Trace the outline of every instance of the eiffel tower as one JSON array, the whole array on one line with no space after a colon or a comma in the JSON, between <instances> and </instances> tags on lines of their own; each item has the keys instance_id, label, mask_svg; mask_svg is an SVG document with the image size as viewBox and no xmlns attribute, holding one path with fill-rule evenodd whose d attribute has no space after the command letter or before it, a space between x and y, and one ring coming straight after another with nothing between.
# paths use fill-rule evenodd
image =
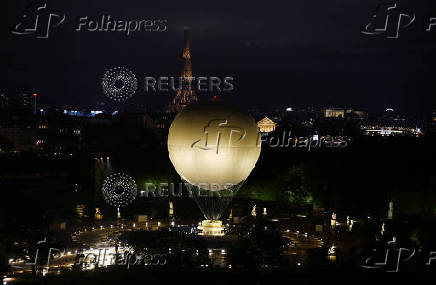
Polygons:
<instances>
[{"instance_id":1,"label":"eiffel tower","mask_svg":"<svg viewBox=\"0 0 436 285\"><path fill-rule=\"evenodd\" d=\"M183 70L180 78L179 87L176 92L175 97L169 105L168 112L177 112L181 110L189 104L198 100L195 94L191 84L193 79L192 75L192 71L190 51L190 30L185 28L184 33L184 47L182 57L185 61Z\"/></svg>"}]
</instances>

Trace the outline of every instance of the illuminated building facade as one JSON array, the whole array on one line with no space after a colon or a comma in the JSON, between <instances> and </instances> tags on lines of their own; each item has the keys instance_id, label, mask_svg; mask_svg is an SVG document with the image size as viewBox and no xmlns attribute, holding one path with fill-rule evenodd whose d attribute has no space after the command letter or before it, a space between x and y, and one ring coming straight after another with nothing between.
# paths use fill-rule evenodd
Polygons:
<instances>
[{"instance_id":1,"label":"illuminated building facade","mask_svg":"<svg viewBox=\"0 0 436 285\"><path fill-rule=\"evenodd\" d=\"M345 112L345 110L343 109L331 108L329 109L325 109L324 113L324 117L329 118L335 118L339 117L344 118Z\"/></svg>"},{"instance_id":2,"label":"illuminated building facade","mask_svg":"<svg viewBox=\"0 0 436 285\"><path fill-rule=\"evenodd\" d=\"M276 123L270 119L266 117L265 117L257 123L257 125L259 129L260 132L265 133L271 132L274 131L276 127Z\"/></svg>"}]
</instances>

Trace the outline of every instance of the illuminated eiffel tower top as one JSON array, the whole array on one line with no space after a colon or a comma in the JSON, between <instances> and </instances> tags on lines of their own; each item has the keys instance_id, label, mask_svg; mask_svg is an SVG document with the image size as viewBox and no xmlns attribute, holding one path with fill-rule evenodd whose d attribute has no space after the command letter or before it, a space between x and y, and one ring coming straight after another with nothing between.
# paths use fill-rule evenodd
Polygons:
<instances>
[{"instance_id":1,"label":"illuminated eiffel tower top","mask_svg":"<svg viewBox=\"0 0 436 285\"><path fill-rule=\"evenodd\" d=\"M182 74L182 78L184 78L188 79L192 81L192 69L191 62L190 57L191 59L190 52L190 30L186 29L185 28L184 35L184 47L182 57L183 58L185 59L184 69Z\"/></svg>"},{"instance_id":2,"label":"illuminated eiffel tower top","mask_svg":"<svg viewBox=\"0 0 436 285\"><path fill-rule=\"evenodd\" d=\"M192 74L192 70L190 50L190 30L185 28L184 33L184 47L182 57L185 61L183 70L180 78L179 87L176 92L175 98L173 99L168 108L168 112L177 112L181 110L189 104L198 100L192 88L192 83L191 85L193 79Z\"/></svg>"}]
</instances>

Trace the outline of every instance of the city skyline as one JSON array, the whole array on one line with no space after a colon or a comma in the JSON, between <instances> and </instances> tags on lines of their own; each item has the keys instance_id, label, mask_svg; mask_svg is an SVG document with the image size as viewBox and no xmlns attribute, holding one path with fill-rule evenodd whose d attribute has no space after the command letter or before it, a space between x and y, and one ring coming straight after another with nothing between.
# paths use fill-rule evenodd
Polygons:
<instances>
[{"instance_id":1,"label":"city skyline","mask_svg":"<svg viewBox=\"0 0 436 285\"><path fill-rule=\"evenodd\" d=\"M194 14L188 6L174 4L179 13L167 13L160 4L150 4L144 17L137 10L142 4L134 1L120 11L117 3L106 3L103 12L98 12L96 3L84 5L79 9L63 2L47 2L48 8L66 13L66 20L61 26L52 29L49 39L40 39L30 36L13 34L5 29L1 31L8 44L2 48L1 55L8 68L0 83L1 89L10 94L19 93L23 88L38 93L49 102L56 104L89 105L104 100L104 95L101 91L100 80L105 71L116 66L121 66L131 69L136 75L140 83L137 93L127 104L144 104L150 109L164 109L173 94L169 92L151 93L144 92L143 81L144 76L178 76L184 64L180 62L180 47L183 42L183 27L188 26L192 29L193 59L197 75L208 76L234 76L234 91L211 94L207 92L199 93L199 97L211 97L215 95L249 107L266 106L271 109L287 106L296 107L315 105L330 106L346 105L374 111L390 107L416 113L420 112L429 113L436 108L435 99L436 89L431 80L431 71L436 59L429 51L434 47L436 37L426 34L422 36L416 26L403 32L402 37L395 39L364 35L359 31L371 18L371 14L377 6L377 2L346 6L343 14L338 14L335 3L328 6L324 16L320 11L304 5L290 6L277 5L265 6L269 12L261 22L256 22L255 17L261 13L263 6L253 5L251 14L246 14L243 4L232 4L232 13L224 19L226 24L218 25L219 16L225 9L225 3L212 10L198 4ZM166 20L166 31L133 33L128 36L121 33L97 32L78 32L74 30L80 17L97 18L104 12L118 19L132 19L153 18ZM20 1L8 6L8 23L11 28L19 21L26 5L26 1ZM300 17L311 15L314 11L318 12L307 25L299 25ZM424 6L401 3L404 9L420 12ZM328 11L335 11L335 19L328 18ZM286 17L286 24L273 25Z\"/></svg>"}]
</instances>

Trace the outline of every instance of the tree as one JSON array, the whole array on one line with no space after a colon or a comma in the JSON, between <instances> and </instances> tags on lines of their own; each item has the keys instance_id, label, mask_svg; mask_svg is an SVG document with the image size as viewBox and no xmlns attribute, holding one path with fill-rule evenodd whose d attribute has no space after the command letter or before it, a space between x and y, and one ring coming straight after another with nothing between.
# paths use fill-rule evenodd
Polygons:
<instances>
[{"instance_id":1,"label":"tree","mask_svg":"<svg viewBox=\"0 0 436 285\"><path fill-rule=\"evenodd\" d=\"M306 206L312 204L313 200L311 193L307 189L306 181L304 173L302 166L294 166L289 170L285 172L281 175L279 177L280 184L286 196L288 201L292 204L300 206Z\"/></svg>"}]
</instances>

